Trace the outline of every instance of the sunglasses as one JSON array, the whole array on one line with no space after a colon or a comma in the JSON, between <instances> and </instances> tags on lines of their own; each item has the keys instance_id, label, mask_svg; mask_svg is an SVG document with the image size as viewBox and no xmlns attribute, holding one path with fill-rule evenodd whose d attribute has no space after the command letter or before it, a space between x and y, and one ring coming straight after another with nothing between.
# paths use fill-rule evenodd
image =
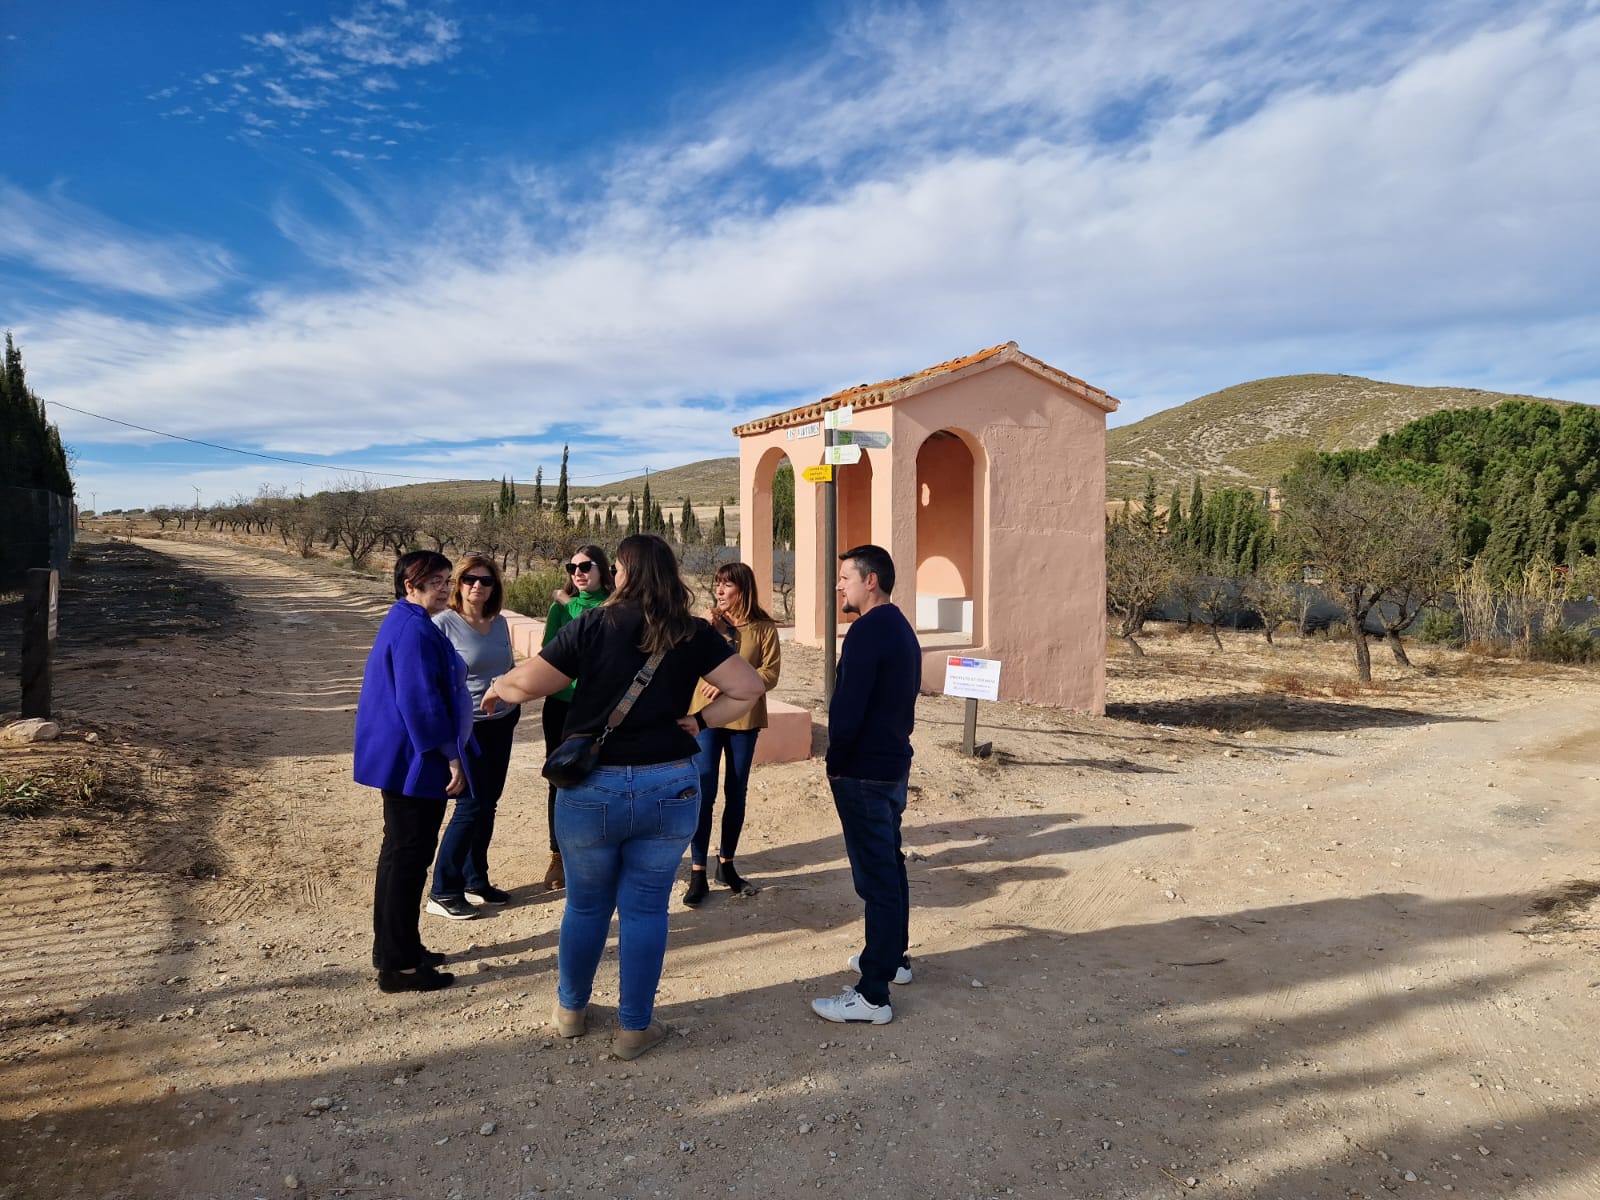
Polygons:
<instances>
[{"instance_id":1,"label":"sunglasses","mask_svg":"<svg viewBox=\"0 0 1600 1200\"><path fill-rule=\"evenodd\" d=\"M469 587L475 585L487 587L494 586L496 580L491 576L485 576L468 574L464 574L461 578L461 583L463 587Z\"/></svg>"},{"instance_id":2,"label":"sunglasses","mask_svg":"<svg viewBox=\"0 0 1600 1200\"><path fill-rule=\"evenodd\" d=\"M566 572L570 575L580 572L586 573L597 568L597 564L592 561L582 561L584 562L570 563L565 565Z\"/></svg>"}]
</instances>

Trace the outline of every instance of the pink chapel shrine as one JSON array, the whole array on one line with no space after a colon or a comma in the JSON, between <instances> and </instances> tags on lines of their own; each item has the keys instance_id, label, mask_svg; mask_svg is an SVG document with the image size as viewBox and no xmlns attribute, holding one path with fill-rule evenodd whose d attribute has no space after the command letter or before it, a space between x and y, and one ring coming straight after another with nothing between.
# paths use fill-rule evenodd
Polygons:
<instances>
[{"instance_id":1,"label":"pink chapel shrine","mask_svg":"<svg viewBox=\"0 0 1600 1200\"><path fill-rule=\"evenodd\" d=\"M795 640L820 646L828 604L835 603L836 564L823 562L824 487L802 480L803 469L822 461L824 413L849 406L854 411L850 430L889 434L888 447L864 449L859 464L835 466L839 551L867 541L884 546L895 560L898 576L893 598L917 629L924 651L923 690L941 692L949 654L1002 660L1000 698L1103 714L1105 697L1105 418L1119 406L1107 393L1020 351L1014 341L889 381L859 386L734 428L740 442L741 558L754 569L761 595L772 596L772 486L775 471L787 461L795 471Z\"/></svg>"}]
</instances>

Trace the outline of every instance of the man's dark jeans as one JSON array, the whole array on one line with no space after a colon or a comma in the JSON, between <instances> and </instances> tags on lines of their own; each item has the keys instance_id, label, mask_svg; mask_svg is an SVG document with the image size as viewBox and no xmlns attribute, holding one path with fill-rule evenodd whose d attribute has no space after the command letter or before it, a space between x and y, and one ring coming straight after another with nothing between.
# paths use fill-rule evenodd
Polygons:
<instances>
[{"instance_id":1,"label":"man's dark jeans","mask_svg":"<svg viewBox=\"0 0 1600 1200\"><path fill-rule=\"evenodd\" d=\"M909 891L901 842L901 820L906 805L908 774L895 781L876 781L831 776L829 782L840 819L856 892L865 904L865 946L860 956L861 979L857 989L870 1004L888 1003L890 981L905 959L909 938Z\"/></svg>"}]
</instances>

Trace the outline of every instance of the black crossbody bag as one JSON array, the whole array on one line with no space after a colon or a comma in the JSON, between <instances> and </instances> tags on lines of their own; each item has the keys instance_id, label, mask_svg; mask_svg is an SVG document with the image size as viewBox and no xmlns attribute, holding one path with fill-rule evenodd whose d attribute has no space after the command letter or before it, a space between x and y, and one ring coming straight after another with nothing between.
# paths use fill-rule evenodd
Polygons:
<instances>
[{"instance_id":1,"label":"black crossbody bag","mask_svg":"<svg viewBox=\"0 0 1600 1200\"><path fill-rule=\"evenodd\" d=\"M541 772L544 777L558 788L569 788L578 785L595 769L603 744L612 731L619 726L652 679L664 656L665 651L654 652L636 675L599 732L569 735L550 753Z\"/></svg>"}]
</instances>

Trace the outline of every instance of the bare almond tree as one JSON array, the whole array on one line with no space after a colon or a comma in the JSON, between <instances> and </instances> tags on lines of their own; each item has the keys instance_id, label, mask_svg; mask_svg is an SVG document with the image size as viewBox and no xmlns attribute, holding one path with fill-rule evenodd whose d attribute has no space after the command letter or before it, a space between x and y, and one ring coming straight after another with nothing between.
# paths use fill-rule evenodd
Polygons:
<instances>
[{"instance_id":1,"label":"bare almond tree","mask_svg":"<svg viewBox=\"0 0 1600 1200\"><path fill-rule=\"evenodd\" d=\"M1116 634L1126 642L1136 657L1144 657L1144 651L1136 639L1144 624L1173 583L1177 570L1170 541L1159 529L1119 519L1108 526L1106 537L1107 559L1106 566L1107 604L1121 619Z\"/></svg>"},{"instance_id":2,"label":"bare almond tree","mask_svg":"<svg viewBox=\"0 0 1600 1200\"><path fill-rule=\"evenodd\" d=\"M1448 531L1454 528L1454 509L1448 502L1412 485L1359 475L1346 477L1309 455L1297 463L1284 482L1281 533L1321 578L1323 588L1341 604L1352 641L1358 680L1371 682L1371 663L1367 629L1368 618L1385 595L1399 596L1424 587L1424 575L1434 570L1433 559L1418 548L1432 545L1439 528Z\"/></svg>"}]
</instances>

